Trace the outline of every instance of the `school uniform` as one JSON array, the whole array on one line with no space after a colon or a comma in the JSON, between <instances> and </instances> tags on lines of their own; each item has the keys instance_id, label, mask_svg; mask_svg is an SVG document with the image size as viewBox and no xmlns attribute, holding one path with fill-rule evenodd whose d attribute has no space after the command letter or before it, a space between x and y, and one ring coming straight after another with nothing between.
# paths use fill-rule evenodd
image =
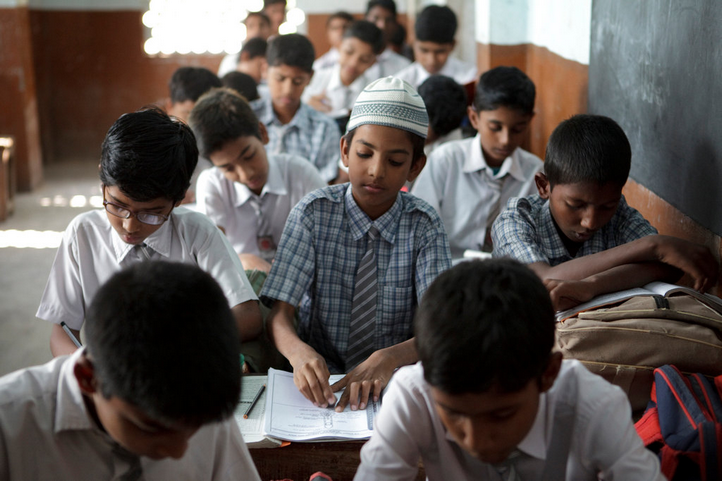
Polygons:
<instances>
[{"instance_id":1,"label":"school uniform","mask_svg":"<svg viewBox=\"0 0 722 481\"><path fill-rule=\"evenodd\" d=\"M221 287L231 307L257 298L250 286L237 254L217 227L203 214L178 207L173 210L168 220L144 241L144 246L136 246L125 243L112 227L104 210L95 210L78 215L67 227L54 261L36 316L42 319L58 324L63 320L70 328L80 330L83 324L86 310L100 286L124 267L150 259L180 262L196 265L213 276Z\"/></svg>"},{"instance_id":2,"label":"school uniform","mask_svg":"<svg viewBox=\"0 0 722 481\"><path fill-rule=\"evenodd\" d=\"M0 378L0 479L71 480L173 480L190 479L219 480L233 479L260 480L254 464L233 417L223 422L204 425L188 440L188 449L182 458L155 460L135 455L119 445L93 420L84 402L82 393L73 372L74 365L85 349L80 349L70 356L60 356L44 365L20 370Z\"/></svg>"},{"instance_id":3,"label":"school uniform","mask_svg":"<svg viewBox=\"0 0 722 481\"><path fill-rule=\"evenodd\" d=\"M438 138L434 141L425 145L424 148L424 152L427 157L435 150L442 145L448 142L460 140L464 139L461 128L456 128L447 134Z\"/></svg>"},{"instance_id":4,"label":"school uniform","mask_svg":"<svg viewBox=\"0 0 722 481\"><path fill-rule=\"evenodd\" d=\"M237 70L237 66L239 62L240 58L240 50L238 53L226 54L220 62L219 67L217 74L218 77L221 78L226 75L226 74Z\"/></svg>"},{"instance_id":5,"label":"school uniform","mask_svg":"<svg viewBox=\"0 0 722 481\"><path fill-rule=\"evenodd\" d=\"M449 56L447 62L437 74L449 77L462 86L477 80L477 66L464 62L454 57ZM420 62L415 62L397 73L395 76L407 82L415 88L418 88L431 74L421 66Z\"/></svg>"},{"instance_id":6,"label":"school uniform","mask_svg":"<svg viewBox=\"0 0 722 481\"><path fill-rule=\"evenodd\" d=\"M493 257L510 257L526 264L541 262L554 266L573 259L597 253L636 240L645 236L657 234L657 230L635 209L629 206L623 196L612 219L602 227L588 240L582 244L575 256L571 256L565 246L552 217L548 201L536 195L511 199L492 226Z\"/></svg>"},{"instance_id":7,"label":"school uniform","mask_svg":"<svg viewBox=\"0 0 722 481\"><path fill-rule=\"evenodd\" d=\"M599 473L604 479L647 480L664 480L657 457L645 448L634 428L628 401L622 390L590 372L576 360L563 361L559 375L551 389L540 395L537 414L530 431L504 465L491 465L474 458L463 449L446 429L437 414L429 385L425 382L421 363L399 369L390 382L379 414L374 421L374 434L361 450L361 463L354 479L358 481L373 480L415 480L420 458L429 480L505 480L512 468L520 480L540 480L546 469L551 476L544 479L573 480L597 480Z\"/></svg>"},{"instance_id":8,"label":"school uniform","mask_svg":"<svg viewBox=\"0 0 722 481\"><path fill-rule=\"evenodd\" d=\"M326 185L314 166L305 159L287 154L268 154L268 178L259 196L242 183L228 180L220 169L214 167L202 173L199 179L197 194L199 212L207 214L217 226L222 227L235 252L253 254L263 257L270 261L280 240L287 217L293 206L310 192Z\"/></svg>"},{"instance_id":9,"label":"school uniform","mask_svg":"<svg viewBox=\"0 0 722 481\"><path fill-rule=\"evenodd\" d=\"M509 198L528 195L536 191L534 177L543 167L542 160L519 147L502 163L497 173L487 165L482 152L480 134L473 138L447 143L441 146L430 155L424 168L416 180L411 192L431 205L440 215L449 238L452 258L457 259L462 257L465 250L490 250L490 243L487 237L494 220Z\"/></svg>"},{"instance_id":10,"label":"school uniform","mask_svg":"<svg viewBox=\"0 0 722 481\"><path fill-rule=\"evenodd\" d=\"M395 345L413 337L412 322L415 309L427 288L438 274L451 266L447 238L440 219L432 208L416 197L400 192L393 206L373 222L354 201L350 183L326 187L309 194L294 208L289 216L270 274L261 292L261 297L269 306L275 299L299 306L299 337L324 357L330 371L336 373L345 372L351 314L356 272L367 249L368 233L373 224L380 234L374 242L377 276L376 324L374 334L374 349L380 349Z\"/></svg>"},{"instance_id":11,"label":"school uniform","mask_svg":"<svg viewBox=\"0 0 722 481\"><path fill-rule=\"evenodd\" d=\"M357 97L369 83L373 80L365 75L368 70L358 77L348 86L343 85L340 76L340 66L338 63L330 67L322 70L316 71L310 83L306 88L302 97L303 102L308 103L311 97L324 94L328 99L331 110L325 114L333 118L341 118L349 116Z\"/></svg>"},{"instance_id":12,"label":"school uniform","mask_svg":"<svg viewBox=\"0 0 722 481\"><path fill-rule=\"evenodd\" d=\"M388 48L386 48L382 53L377 56L376 61L368 70L367 76L371 81L389 76L395 76L399 72L410 65L411 61L405 57Z\"/></svg>"},{"instance_id":13,"label":"school uniform","mask_svg":"<svg viewBox=\"0 0 722 481\"><path fill-rule=\"evenodd\" d=\"M320 70L331 67L338 63L339 54L339 50L337 48L331 47L328 51L315 60L313 66L314 72L318 72Z\"/></svg>"},{"instance_id":14,"label":"school uniform","mask_svg":"<svg viewBox=\"0 0 722 481\"><path fill-rule=\"evenodd\" d=\"M336 178L338 174L337 162L340 156L339 146L341 134L335 121L330 117L315 110L302 102L292 120L287 124L282 124L277 118L273 110L271 98L261 98L251 103L253 109L260 122L266 126L269 137L269 142L266 146L266 151L273 154L286 153L307 159L317 168L325 182L329 182Z\"/></svg>"}]
</instances>

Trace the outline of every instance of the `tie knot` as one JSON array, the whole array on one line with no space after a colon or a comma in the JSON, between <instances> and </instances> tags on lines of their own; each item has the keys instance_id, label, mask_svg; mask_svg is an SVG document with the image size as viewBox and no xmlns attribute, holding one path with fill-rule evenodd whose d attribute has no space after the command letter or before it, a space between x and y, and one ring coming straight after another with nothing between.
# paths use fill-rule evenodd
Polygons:
<instances>
[{"instance_id":1,"label":"tie knot","mask_svg":"<svg viewBox=\"0 0 722 481\"><path fill-rule=\"evenodd\" d=\"M377 227L373 225L369 228L368 234L370 239L371 240L375 240L379 237L380 233Z\"/></svg>"}]
</instances>

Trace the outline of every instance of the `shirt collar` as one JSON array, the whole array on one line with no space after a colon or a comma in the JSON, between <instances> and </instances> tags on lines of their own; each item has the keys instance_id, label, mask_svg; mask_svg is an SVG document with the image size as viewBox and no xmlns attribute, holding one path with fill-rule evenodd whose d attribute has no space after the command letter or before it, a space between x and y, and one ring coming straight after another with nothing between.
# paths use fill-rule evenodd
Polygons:
<instances>
[{"instance_id":1,"label":"shirt collar","mask_svg":"<svg viewBox=\"0 0 722 481\"><path fill-rule=\"evenodd\" d=\"M310 131L312 128L309 109L311 109L305 103L301 102L297 111L291 121L287 124L282 126L286 128L298 128L301 132ZM259 120L267 126L274 124L281 126L274 111L273 110L272 99L269 98L265 99L261 99L262 108L259 112L258 116Z\"/></svg>"},{"instance_id":2,"label":"shirt collar","mask_svg":"<svg viewBox=\"0 0 722 481\"><path fill-rule=\"evenodd\" d=\"M169 224L174 223L174 212L172 211L167 221L156 231L144 240L144 243L158 253L165 257L170 255L171 238L172 234L172 228ZM131 251L135 246L124 242L114 229L111 227L111 241L117 263L120 263Z\"/></svg>"},{"instance_id":3,"label":"shirt collar","mask_svg":"<svg viewBox=\"0 0 722 481\"><path fill-rule=\"evenodd\" d=\"M349 182L345 195L345 202L346 210L349 216L350 231L354 240L358 240L364 237L370 228L372 224L376 226L380 233L381 237L391 244L395 242L396 229L402 211L403 197L398 193L394 203L388 211L374 221L371 220L368 216L357 204L353 198L351 185Z\"/></svg>"},{"instance_id":4,"label":"shirt collar","mask_svg":"<svg viewBox=\"0 0 722 481\"><path fill-rule=\"evenodd\" d=\"M463 167L463 172L467 173L471 173L486 169L490 177L500 179L508 174L512 177L522 182L526 181L523 170L520 164L519 155L519 148L515 149L510 156L505 159L500 168L499 172L495 176L492 170L485 161L482 150L480 134L477 133L472 142L471 151L471 155L465 159Z\"/></svg>"},{"instance_id":5,"label":"shirt collar","mask_svg":"<svg viewBox=\"0 0 722 481\"><path fill-rule=\"evenodd\" d=\"M260 196L262 198L267 194L274 194L280 196L284 196L288 194L287 190L280 172L279 167L275 159L275 155L267 153L268 169L268 177ZM235 207L239 207L245 204L251 197L255 195L247 186L237 181L232 183L236 196Z\"/></svg>"},{"instance_id":6,"label":"shirt collar","mask_svg":"<svg viewBox=\"0 0 722 481\"><path fill-rule=\"evenodd\" d=\"M54 432L58 433L65 430L86 430L96 428L95 424L91 420L88 412L77 380L74 374L74 367L81 355L85 352L85 348L80 348L66 359L62 367L58 381L57 398L54 425Z\"/></svg>"}]
</instances>

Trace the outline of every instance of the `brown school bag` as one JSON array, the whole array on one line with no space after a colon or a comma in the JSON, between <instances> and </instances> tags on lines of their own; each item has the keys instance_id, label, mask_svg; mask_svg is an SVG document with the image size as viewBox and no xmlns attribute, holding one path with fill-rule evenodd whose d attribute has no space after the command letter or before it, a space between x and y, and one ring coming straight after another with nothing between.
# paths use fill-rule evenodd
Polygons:
<instances>
[{"instance_id":1,"label":"brown school bag","mask_svg":"<svg viewBox=\"0 0 722 481\"><path fill-rule=\"evenodd\" d=\"M705 303L690 295L684 294L665 297L659 295L637 296L614 305L579 313L557 324L557 346L566 358L578 359L592 372L621 387L628 395L633 412L643 411L648 403L654 378L654 369L667 364L675 365L680 371L715 376L722 374L722 313L711 303Z\"/></svg>"}]
</instances>

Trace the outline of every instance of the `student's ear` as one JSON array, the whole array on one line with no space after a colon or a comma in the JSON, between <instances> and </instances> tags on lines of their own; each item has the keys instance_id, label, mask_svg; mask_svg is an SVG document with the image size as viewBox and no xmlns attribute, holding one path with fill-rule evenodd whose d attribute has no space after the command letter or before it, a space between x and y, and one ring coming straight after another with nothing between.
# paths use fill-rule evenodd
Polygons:
<instances>
[{"instance_id":1,"label":"student's ear","mask_svg":"<svg viewBox=\"0 0 722 481\"><path fill-rule=\"evenodd\" d=\"M341 137L340 146L341 158L344 166L347 168L349 167L349 150L350 146L347 141L345 135Z\"/></svg>"},{"instance_id":2,"label":"student's ear","mask_svg":"<svg viewBox=\"0 0 722 481\"><path fill-rule=\"evenodd\" d=\"M540 379L540 392L546 392L552 387L561 369L562 357L563 357L561 352L552 352L547 366Z\"/></svg>"},{"instance_id":3,"label":"student's ear","mask_svg":"<svg viewBox=\"0 0 722 481\"><path fill-rule=\"evenodd\" d=\"M76 379L83 394L90 395L95 394L98 388L93 365L89 358L87 357L87 353L83 353L76 362L73 368L73 372Z\"/></svg>"},{"instance_id":4,"label":"student's ear","mask_svg":"<svg viewBox=\"0 0 722 481\"><path fill-rule=\"evenodd\" d=\"M476 111L473 106L468 106L467 109L467 114L470 122L474 130L478 131L480 126L480 122L479 115Z\"/></svg>"},{"instance_id":5,"label":"student's ear","mask_svg":"<svg viewBox=\"0 0 722 481\"><path fill-rule=\"evenodd\" d=\"M416 179L423 169L425 165L427 160L426 155L422 155L412 162L409 173L407 177L407 182L412 182Z\"/></svg>"},{"instance_id":6,"label":"student's ear","mask_svg":"<svg viewBox=\"0 0 722 481\"><path fill-rule=\"evenodd\" d=\"M545 173L541 172L535 173L535 182L538 192L539 196L543 199L549 199L551 190L551 186Z\"/></svg>"},{"instance_id":7,"label":"student's ear","mask_svg":"<svg viewBox=\"0 0 722 481\"><path fill-rule=\"evenodd\" d=\"M260 139L263 145L267 145L269 141L269 137L268 132L265 126L262 122L259 121Z\"/></svg>"}]
</instances>

